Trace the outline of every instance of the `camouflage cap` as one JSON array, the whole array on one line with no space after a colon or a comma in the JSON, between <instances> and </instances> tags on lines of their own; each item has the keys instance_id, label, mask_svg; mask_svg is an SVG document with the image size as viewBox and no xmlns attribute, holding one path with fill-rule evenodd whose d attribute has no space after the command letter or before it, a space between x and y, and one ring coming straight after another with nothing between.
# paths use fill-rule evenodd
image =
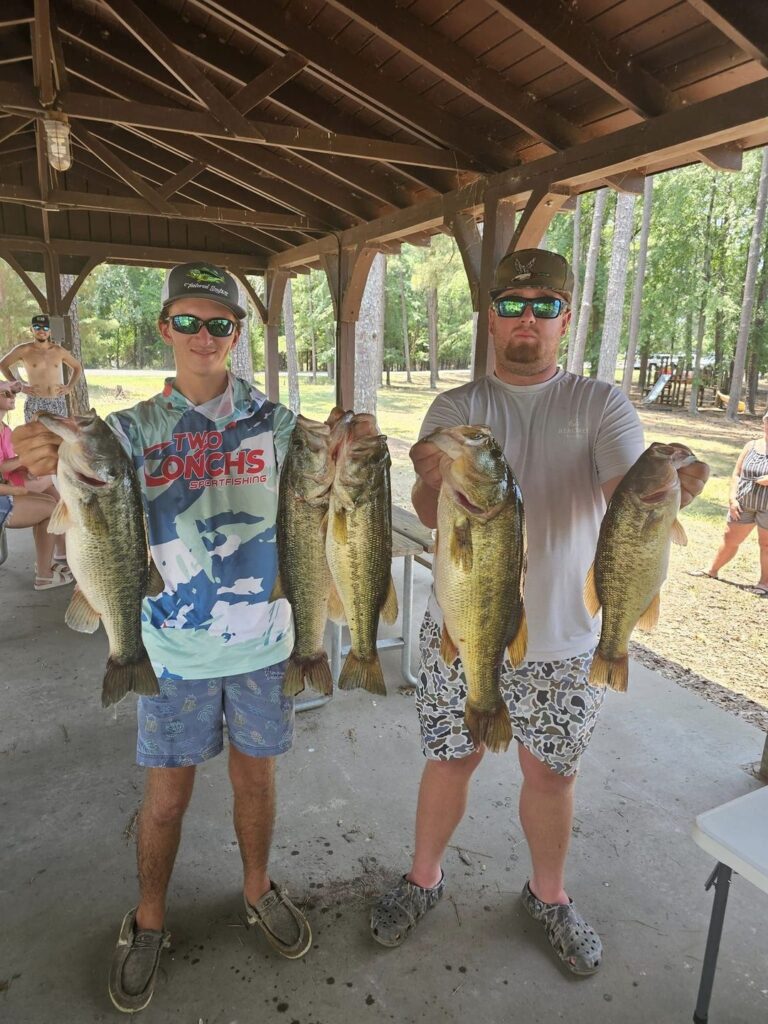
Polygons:
<instances>
[{"instance_id":1,"label":"camouflage cap","mask_svg":"<svg viewBox=\"0 0 768 1024\"><path fill-rule=\"evenodd\" d=\"M237 281L225 270L215 265L202 262L193 262L175 266L167 272L161 295L161 303L163 311L173 301L186 298L205 298L223 305L234 313L239 320L246 318L246 311L240 306Z\"/></svg>"},{"instance_id":2,"label":"camouflage cap","mask_svg":"<svg viewBox=\"0 0 768 1024\"><path fill-rule=\"evenodd\" d=\"M573 288L573 275L565 258L559 254L551 251L535 248L530 248L508 253L497 265L490 294L493 299L503 292L515 287L534 288L545 288L564 295L570 300Z\"/></svg>"}]
</instances>

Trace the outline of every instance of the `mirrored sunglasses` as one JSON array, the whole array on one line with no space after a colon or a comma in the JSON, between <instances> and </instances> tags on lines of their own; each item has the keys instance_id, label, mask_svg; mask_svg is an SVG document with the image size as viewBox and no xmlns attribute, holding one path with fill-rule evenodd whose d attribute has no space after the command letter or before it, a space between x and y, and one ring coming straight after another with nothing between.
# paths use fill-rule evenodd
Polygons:
<instances>
[{"instance_id":1,"label":"mirrored sunglasses","mask_svg":"<svg viewBox=\"0 0 768 1024\"><path fill-rule=\"evenodd\" d=\"M196 316L188 314L176 314L166 319L177 332L187 335L197 334L204 326L210 335L217 338L223 338L231 336L235 330L237 325L233 320L225 317L216 317L205 320Z\"/></svg>"},{"instance_id":2,"label":"mirrored sunglasses","mask_svg":"<svg viewBox=\"0 0 768 1024\"><path fill-rule=\"evenodd\" d=\"M535 318L552 319L558 317L563 310L567 308L567 304L562 298L546 297L531 299L513 295L499 298L493 301L493 306L499 316L505 318L517 318L523 315L526 307L530 306Z\"/></svg>"},{"instance_id":3,"label":"mirrored sunglasses","mask_svg":"<svg viewBox=\"0 0 768 1024\"><path fill-rule=\"evenodd\" d=\"M39 331L50 332L51 329L49 325L34 324L32 326L34 331Z\"/></svg>"}]
</instances>

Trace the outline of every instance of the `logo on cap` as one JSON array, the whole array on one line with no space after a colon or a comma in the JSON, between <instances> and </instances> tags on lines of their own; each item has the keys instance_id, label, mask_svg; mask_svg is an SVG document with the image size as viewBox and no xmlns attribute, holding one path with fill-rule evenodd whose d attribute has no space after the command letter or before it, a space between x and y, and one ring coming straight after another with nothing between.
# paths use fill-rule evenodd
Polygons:
<instances>
[{"instance_id":1,"label":"logo on cap","mask_svg":"<svg viewBox=\"0 0 768 1024\"><path fill-rule=\"evenodd\" d=\"M197 282L211 284L222 284L226 281L223 274L210 267L204 268L196 268L189 269L187 276Z\"/></svg>"},{"instance_id":2,"label":"logo on cap","mask_svg":"<svg viewBox=\"0 0 768 1024\"><path fill-rule=\"evenodd\" d=\"M525 279L530 277L533 271L536 261L536 257L533 257L526 263L516 259L514 267L515 271L514 279Z\"/></svg>"}]
</instances>

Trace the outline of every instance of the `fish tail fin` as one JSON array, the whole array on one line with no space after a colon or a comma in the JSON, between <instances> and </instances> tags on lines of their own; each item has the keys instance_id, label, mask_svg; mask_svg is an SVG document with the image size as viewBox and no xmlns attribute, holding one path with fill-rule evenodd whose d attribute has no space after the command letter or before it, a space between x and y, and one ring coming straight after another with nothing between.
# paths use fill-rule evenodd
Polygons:
<instances>
[{"instance_id":1,"label":"fish tail fin","mask_svg":"<svg viewBox=\"0 0 768 1024\"><path fill-rule=\"evenodd\" d=\"M608 658L597 649L594 654L590 669L589 682L594 686L609 687L617 691L623 692L627 690L628 684L628 655L624 655L614 658Z\"/></svg>"},{"instance_id":2,"label":"fish tail fin","mask_svg":"<svg viewBox=\"0 0 768 1024\"><path fill-rule=\"evenodd\" d=\"M304 663L304 677L313 689L324 696L330 696L333 691L333 680L326 652L322 651Z\"/></svg>"},{"instance_id":3,"label":"fish tail fin","mask_svg":"<svg viewBox=\"0 0 768 1024\"><path fill-rule=\"evenodd\" d=\"M386 695L386 689L379 659L377 653L368 659L362 658L350 650L341 671L338 682L338 688L344 690L362 688L373 694L380 695Z\"/></svg>"},{"instance_id":4,"label":"fish tail fin","mask_svg":"<svg viewBox=\"0 0 768 1024\"><path fill-rule=\"evenodd\" d=\"M286 666L282 689L285 697L294 697L301 693L305 688L304 679L304 663L292 653Z\"/></svg>"},{"instance_id":5,"label":"fish tail fin","mask_svg":"<svg viewBox=\"0 0 768 1024\"><path fill-rule=\"evenodd\" d=\"M130 692L146 696L157 696L160 692L156 676L146 651L142 644L138 658L132 661L121 664L110 657L107 662L102 691L102 707L106 708L120 701Z\"/></svg>"},{"instance_id":6,"label":"fish tail fin","mask_svg":"<svg viewBox=\"0 0 768 1024\"><path fill-rule=\"evenodd\" d=\"M493 711L481 711L467 702L465 709L464 719L473 741L478 748L483 743L491 752L498 752L507 749L512 739L512 729L510 717L506 704L502 701Z\"/></svg>"}]
</instances>

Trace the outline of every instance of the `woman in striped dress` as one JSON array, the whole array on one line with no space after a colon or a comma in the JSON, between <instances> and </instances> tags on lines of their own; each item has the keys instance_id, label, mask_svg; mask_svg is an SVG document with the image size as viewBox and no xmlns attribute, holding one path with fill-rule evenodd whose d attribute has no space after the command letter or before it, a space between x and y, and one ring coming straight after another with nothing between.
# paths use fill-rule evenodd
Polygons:
<instances>
[{"instance_id":1,"label":"woman in striped dress","mask_svg":"<svg viewBox=\"0 0 768 1024\"><path fill-rule=\"evenodd\" d=\"M729 508L725 532L720 546L709 569L704 574L716 579L721 568L733 558L741 544L756 525L760 554L760 578L754 589L759 596L768 598L768 410L762 418L763 429L762 436L746 444L740 454L731 478L729 494Z\"/></svg>"}]
</instances>

